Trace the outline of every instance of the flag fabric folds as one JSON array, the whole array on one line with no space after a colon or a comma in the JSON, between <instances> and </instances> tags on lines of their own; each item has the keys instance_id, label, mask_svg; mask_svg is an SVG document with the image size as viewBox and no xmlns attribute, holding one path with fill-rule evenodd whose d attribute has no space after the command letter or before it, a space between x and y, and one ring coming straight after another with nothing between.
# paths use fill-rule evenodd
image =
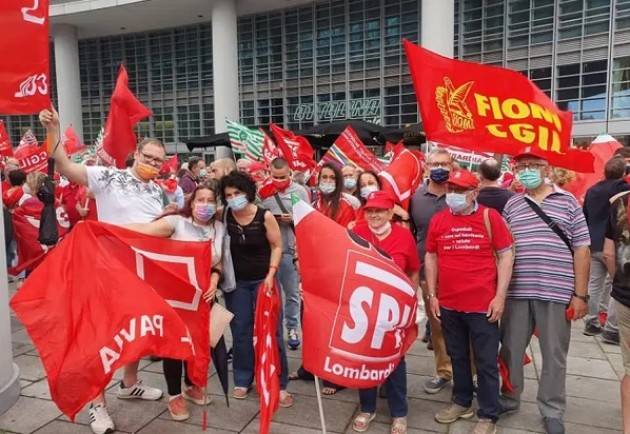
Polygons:
<instances>
[{"instance_id":1,"label":"flag fabric folds","mask_svg":"<svg viewBox=\"0 0 630 434\"><path fill-rule=\"evenodd\" d=\"M97 152L99 157L109 165L124 169L127 156L136 149L137 139L133 127L141 120L152 115L151 111L140 102L128 87L128 75L125 67L121 65L115 87L111 98L110 109L106 122L102 139L101 146Z\"/></svg>"},{"instance_id":2,"label":"flag fabric folds","mask_svg":"<svg viewBox=\"0 0 630 434\"><path fill-rule=\"evenodd\" d=\"M49 0L26 1L22 0L1 0L0 5L0 26L3 30L0 40L0 53L2 53L2 66L0 70L0 114L13 115L32 114L50 106L49 29Z\"/></svg>"},{"instance_id":3,"label":"flag fabric folds","mask_svg":"<svg viewBox=\"0 0 630 434\"><path fill-rule=\"evenodd\" d=\"M79 224L46 258L32 273L11 301L11 306L25 326L39 353L47 374L52 398L61 410L72 419L83 406L98 395L111 380L115 370L146 355L188 360L188 372L192 382L202 387L206 385L209 359L209 308L200 295L209 287L210 244L206 243L185 242L154 238L121 228L96 222L85 222Z\"/></svg>"},{"instance_id":4,"label":"flag fabric folds","mask_svg":"<svg viewBox=\"0 0 630 434\"><path fill-rule=\"evenodd\" d=\"M422 181L423 170L421 156L408 149L402 149L394 158L392 162L379 173L383 190L387 191L407 210L411 197Z\"/></svg>"},{"instance_id":5,"label":"flag fabric folds","mask_svg":"<svg viewBox=\"0 0 630 434\"><path fill-rule=\"evenodd\" d=\"M0 119L0 156L5 157L9 157L13 156L13 148L11 140L5 127L4 121Z\"/></svg>"},{"instance_id":6,"label":"flag fabric folds","mask_svg":"<svg viewBox=\"0 0 630 434\"><path fill-rule=\"evenodd\" d=\"M427 139L476 151L515 155L525 146L536 146L545 153L550 164L556 166L584 172L593 172L593 158L590 153L571 148L572 113L559 109L548 96L522 74L508 69L447 58L425 49L405 40L404 47L420 110Z\"/></svg>"},{"instance_id":7,"label":"flag fabric folds","mask_svg":"<svg viewBox=\"0 0 630 434\"><path fill-rule=\"evenodd\" d=\"M63 144L66 154L71 155L84 151L86 148L86 144L82 143L71 125L69 125L64 134L65 138Z\"/></svg>"},{"instance_id":8,"label":"flag fabric folds","mask_svg":"<svg viewBox=\"0 0 630 434\"><path fill-rule=\"evenodd\" d=\"M291 131L284 129L275 124L271 123L270 128L276 141L276 143L283 156L288 162L292 170L306 172L314 169L317 164L314 159L314 151L307 139L302 136L296 135Z\"/></svg>"},{"instance_id":9,"label":"flag fabric folds","mask_svg":"<svg viewBox=\"0 0 630 434\"><path fill-rule=\"evenodd\" d=\"M279 377L281 369L279 350L276 335L279 317L280 302L279 289L276 285L268 292L262 284L258 289L256 305L254 328L255 370L256 389L259 395L260 419L259 434L268 434L272 418L279 405L280 382Z\"/></svg>"},{"instance_id":10,"label":"flag fabric folds","mask_svg":"<svg viewBox=\"0 0 630 434\"><path fill-rule=\"evenodd\" d=\"M303 364L306 370L332 383L352 388L367 388L382 384L396 367L417 336L417 327L415 321L417 300L414 286L400 268L387 256L362 239L315 210L303 201L298 201L293 208L304 301L303 331L304 335Z\"/></svg>"},{"instance_id":11,"label":"flag fabric folds","mask_svg":"<svg viewBox=\"0 0 630 434\"><path fill-rule=\"evenodd\" d=\"M384 168L384 164L365 146L352 127L348 126L338 137L331 148L324 155L318 165L328 162L335 162L343 166L347 165L351 165L365 170L369 170L378 173Z\"/></svg>"},{"instance_id":12,"label":"flag fabric folds","mask_svg":"<svg viewBox=\"0 0 630 434\"><path fill-rule=\"evenodd\" d=\"M255 161L263 160L263 148L265 136L265 133L259 129L250 128L237 122L227 120L227 127L231 145L234 152L243 155L248 159Z\"/></svg>"}]
</instances>

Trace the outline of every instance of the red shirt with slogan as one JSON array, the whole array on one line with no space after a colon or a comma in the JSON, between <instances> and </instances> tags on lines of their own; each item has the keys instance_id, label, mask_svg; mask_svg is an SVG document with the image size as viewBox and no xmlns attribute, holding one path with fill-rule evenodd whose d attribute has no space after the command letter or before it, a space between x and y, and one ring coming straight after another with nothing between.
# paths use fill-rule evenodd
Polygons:
<instances>
[{"instance_id":1,"label":"red shirt with slogan","mask_svg":"<svg viewBox=\"0 0 630 434\"><path fill-rule=\"evenodd\" d=\"M486 312L491 301L496 294L497 270L494 252L501 252L511 247L513 242L511 234L504 220L496 210L490 208L488 213L492 234L491 242L483 217L485 207L480 206L470 215L454 215L450 209L443 210L434 216L430 223L426 243L426 252L438 254L438 299L442 307L462 312Z\"/></svg>"},{"instance_id":2,"label":"red shirt with slogan","mask_svg":"<svg viewBox=\"0 0 630 434\"><path fill-rule=\"evenodd\" d=\"M379 240L370 230L366 222L364 221L356 225L354 231L355 233L391 256L393 260L404 272L409 274L420 270L420 262L414 237L409 229L403 227L397 224L392 224L392 228L391 232L386 238Z\"/></svg>"}]
</instances>

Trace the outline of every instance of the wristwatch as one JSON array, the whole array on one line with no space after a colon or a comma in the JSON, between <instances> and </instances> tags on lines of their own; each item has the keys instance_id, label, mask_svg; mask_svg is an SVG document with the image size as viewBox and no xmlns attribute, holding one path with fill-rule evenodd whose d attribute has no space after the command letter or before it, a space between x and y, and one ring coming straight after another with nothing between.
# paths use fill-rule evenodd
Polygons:
<instances>
[{"instance_id":1,"label":"wristwatch","mask_svg":"<svg viewBox=\"0 0 630 434\"><path fill-rule=\"evenodd\" d=\"M572 295L572 296L580 299L586 303L588 303L590 298L590 295L588 294L583 295L579 295L574 291Z\"/></svg>"}]
</instances>

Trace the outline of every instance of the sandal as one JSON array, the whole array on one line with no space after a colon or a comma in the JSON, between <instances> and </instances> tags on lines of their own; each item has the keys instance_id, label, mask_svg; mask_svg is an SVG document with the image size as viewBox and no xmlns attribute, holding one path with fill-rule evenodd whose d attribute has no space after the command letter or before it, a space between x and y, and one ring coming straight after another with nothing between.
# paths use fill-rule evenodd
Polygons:
<instances>
[{"instance_id":1,"label":"sandal","mask_svg":"<svg viewBox=\"0 0 630 434\"><path fill-rule=\"evenodd\" d=\"M279 403L279 407L284 408L288 408L292 407L294 403L294 399L292 394L291 394L285 390L281 390L280 393Z\"/></svg>"},{"instance_id":2,"label":"sandal","mask_svg":"<svg viewBox=\"0 0 630 434\"><path fill-rule=\"evenodd\" d=\"M392 422L390 430L390 434L406 434L407 432L407 418L405 417L398 417L392 419Z\"/></svg>"},{"instance_id":3,"label":"sandal","mask_svg":"<svg viewBox=\"0 0 630 434\"><path fill-rule=\"evenodd\" d=\"M352 429L357 432L364 432L368 430L371 422L376 417L376 413L360 413L353 419Z\"/></svg>"},{"instance_id":4,"label":"sandal","mask_svg":"<svg viewBox=\"0 0 630 434\"><path fill-rule=\"evenodd\" d=\"M233 390L233 398L241 400L246 399L248 396L248 392L249 392L248 388L244 387L234 387Z\"/></svg>"}]
</instances>

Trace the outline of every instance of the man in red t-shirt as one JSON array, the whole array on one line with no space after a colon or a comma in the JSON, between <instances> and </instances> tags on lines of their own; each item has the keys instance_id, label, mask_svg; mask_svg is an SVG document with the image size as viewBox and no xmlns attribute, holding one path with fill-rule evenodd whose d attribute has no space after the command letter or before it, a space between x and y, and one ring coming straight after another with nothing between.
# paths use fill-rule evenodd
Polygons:
<instances>
[{"instance_id":1,"label":"man in red t-shirt","mask_svg":"<svg viewBox=\"0 0 630 434\"><path fill-rule=\"evenodd\" d=\"M470 349L472 345L478 380L478 426L475 432L496 433L495 425L499 414L499 375L497 363L499 340L498 322L503 312L508 285L511 277L513 257L512 247L513 241L507 225L497 211L479 205L476 200L478 193L478 180L471 172L461 170L450 173L446 197L448 208L435 215L431 221L427 235L425 265L431 315L440 320L444 334L448 353L451 358L454 376L453 403L447 408L437 413L434 418L441 423L451 423L460 418L472 417L473 383L470 358Z\"/></svg>"}]
</instances>

